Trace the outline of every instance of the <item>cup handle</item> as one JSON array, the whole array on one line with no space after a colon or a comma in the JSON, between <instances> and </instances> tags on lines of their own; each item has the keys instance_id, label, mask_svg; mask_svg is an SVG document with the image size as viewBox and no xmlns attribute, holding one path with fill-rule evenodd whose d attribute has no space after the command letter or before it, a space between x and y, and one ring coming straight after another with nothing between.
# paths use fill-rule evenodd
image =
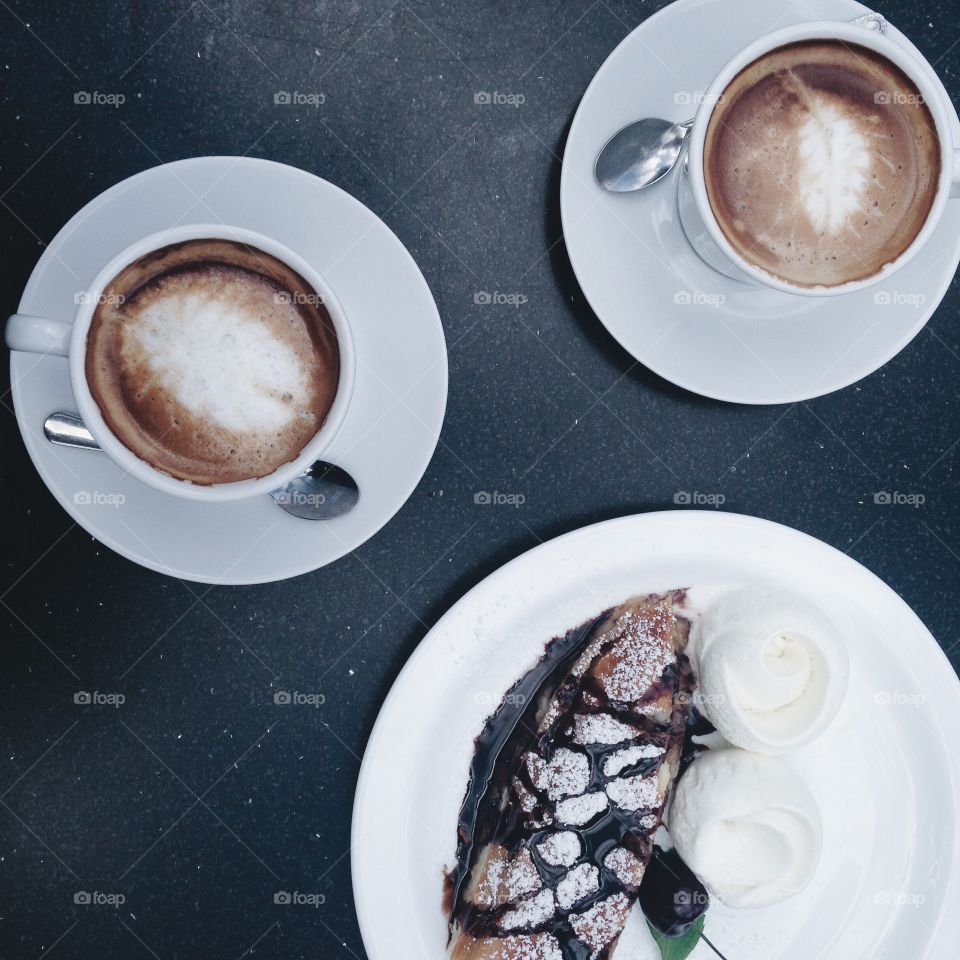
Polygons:
<instances>
[{"instance_id":1,"label":"cup handle","mask_svg":"<svg viewBox=\"0 0 960 960\"><path fill-rule=\"evenodd\" d=\"M25 315L11 315L7 321L5 331L6 346L12 351L21 351L67 357L71 338L72 323L47 318Z\"/></svg>"},{"instance_id":2,"label":"cup handle","mask_svg":"<svg viewBox=\"0 0 960 960\"><path fill-rule=\"evenodd\" d=\"M955 198L960 197L960 149L953 149L953 165L952 184L950 192L950 197Z\"/></svg>"}]
</instances>

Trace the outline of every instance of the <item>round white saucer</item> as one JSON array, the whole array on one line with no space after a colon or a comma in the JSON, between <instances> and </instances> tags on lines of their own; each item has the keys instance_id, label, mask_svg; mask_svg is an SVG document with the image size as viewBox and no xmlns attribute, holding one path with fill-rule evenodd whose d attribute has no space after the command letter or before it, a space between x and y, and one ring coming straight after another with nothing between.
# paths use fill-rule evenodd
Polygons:
<instances>
[{"instance_id":1,"label":"round white saucer","mask_svg":"<svg viewBox=\"0 0 960 960\"><path fill-rule=\"evenodd\" d=\"M692 252L678 221L676 177L684 174L679 166L659 184L632 194L608 194L594 182L592 170L598 151L614 132L638 117L655 116L681 121L694 115L697 101L720 68L738 51L763 34L793 23L815 20L850 20L870 11L852 0L677 0L639 25L610 55L588 87L571 126L563 158L561 207L564 236L575 274L595 314L626 350L657 374L693 392L727 401L760 404L793 402L825 394L855 382L889 361L920 331L946 293L960 260L960 201L952 201L927 248L886 282L850 295L819 300L756 288L721 276ZM913 50L914 46L892 26L888 35ZM960 121L953 110L955 143L960 143Z\"/></svg>"},{"instance_id":2,"label":"round white saucer","mask_svg":"<svg viewBox=\"0 0 960 960\"><path fill-rule=\"evenodd\" d=\"M960 683L934 638L896 592L850 557L796 530L756 518L718 512L670 511L624 517L585 527L538 546L494 572L460 599L428 633L394 682L369 739L356 790L351 843L354 896L364 944L370 960L442 960L448 951L442 872L455 860L459 810L465 794L475 741L487 717L516 680L537 662L547 641L633 595L689 586L688 607L703 612L724 591L743 586L777 586L809 599L835 623L849 647L851 687L839 717L818 740L783 758L802 776L822 808L824 851L810 887L783 903L765 909L733 910L713 901L707 913L706 935L729 960L955 959L960 938L960 845L958 839L960 756L951 740L960 725ZM660 960L642 920L626 945L626 933L615 954L624 960ZM705 943L699 944L690 960L716 960Z\"/></svg>"},{"instance_id":3,"label":"round white saucer","mask_svg":"<svg viewBox=\"0 0 960 960\"><path fill-rule=\"evenodd\" d=\"M72 517L93 536L127 558L164 574L209 583L237 584L275 581L316 569L352 551L383 527L411 494L426 469L439 437L447 396L447 357L441 321L428 285L405 246L375 214L339 188L305 171L265 160L231 157L206 157L167 164L126 179L90 202L61 229L38 262L21 299L18 312L71 321L76 297L111 258L136 239L172 225L194 222L234 224L273 237L310 261L336 292L350 320L358 357L355 392L343 426L324 458L345 468L359 483L361 499L350 515L314 523L285 514L269 496L233 503L211 504L178 500L131 478L102 453L53 446L43 436L43 421L53 411L76 412L65 358L11 353L12 391L17 417L29 453L46 485Z\"/></svg>"}]
</instances>

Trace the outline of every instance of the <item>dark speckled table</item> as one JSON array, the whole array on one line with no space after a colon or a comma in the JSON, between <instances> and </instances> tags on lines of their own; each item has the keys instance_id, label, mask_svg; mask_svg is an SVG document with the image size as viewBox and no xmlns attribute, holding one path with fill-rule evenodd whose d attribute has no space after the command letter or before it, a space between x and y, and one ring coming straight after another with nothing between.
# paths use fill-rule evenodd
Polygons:
<instances>
[{"instance_id":1,"label":"dark speckled table","mask_svg":"<svg viewBox=\"0 0 960 960\"><path fill-rule=\"evenodd\" d=\"M960 296L955 286L923 333L884 369L840 393L790 407L746 408L708 401L678 390L634 364L590 313L559 242L558 185L563 138L583 90L610 50L662 2L534 0L521 4L467 0L195 0L89 0L77 4L5 0L0 5L2 291L4 309L11 312L44 245L76 210L111 184L158 163L195 155L248 153L301 167L339 184L383 217L418 260L438 301L450 349L450 401L441 442L424 479L397 518L353 555L306 577L264 587L196 589L142 569L104 549L70 521L38 479L24 451L3 382L0 728L0 956L82 958L363 957L350 888L349 823L355 780L366 738L392 678L423 635L450 604L499 565L542 540L594 521L638 511L670 508L679 489L721 493L728 508L789 524L846 551L889 583L927 623L955 664L960 663L960 503L955 490L960 451ZM935 64L954 97L960 95L955 7L943 0L917 5L901 1L880 6ZM519 110L477 112L476 76L527 98ZM510 306L490 307L475 326L478 288L523 292L523 323ZM278 688L322 691L323 706L282 712L272 701ZM276 110L272 94L279 89L320 90L324 106ZM72 702L77 689L122 692L123 706L82 709ZM520 509L474 505L476 490L522 492ZM118 109L74 104L80 89L125 94ZM281 889L323 894L320 907L274 905ZM875 504L879 490L923 494L922 507ZM125 897L120 906L74 903L82 891Z\"/></svg>"}]
</instances>

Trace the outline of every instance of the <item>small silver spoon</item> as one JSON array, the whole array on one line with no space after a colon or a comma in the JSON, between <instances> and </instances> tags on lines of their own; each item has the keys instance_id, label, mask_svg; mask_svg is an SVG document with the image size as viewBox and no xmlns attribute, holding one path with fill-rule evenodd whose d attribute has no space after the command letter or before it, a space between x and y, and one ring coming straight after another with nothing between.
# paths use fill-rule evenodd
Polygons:
<instances>
[{"instance_id":1,"label":"small silver spoon","mask_svg":"<svg viewBox=\"0 0 960 960\"><path fill-rule=\"evenodd\" d=\"M630 192L651 185L665 176L675 165L694 119L679 123L657 118L645 118L633 122L616 133L601 150L596 161L594 175L598 184L610 192Z\"/></svg>"},{"instance_id":2,"label":"small silver spoon","mask_svg":"<svg viewBox=\"0 0 960 960\"><path fill-rule=\"evenodd\" d=\"M351 476L341 468L323 461L317 461L307 471L270 493L277 504L287 512L299 518L311 520L324 520L342 516L354 508L359 499L359 488ZM54 413L44 422L44 435L54 444L93 450L100 450L98 444L79 418L65 413Z\"/></svg>"},{"instance_id":3,"label":"small silver spoon","mask_svg":"<svg viewBox=\"0 0 960 960\"><path fill-rule=\"evenodd\" d=\"M598 155L594 171L595 179L600 186L611 192L629 192L639 190L660 180L674 167L694 120L677 123L657 118L644 118L628 124L610 138ZM849 22L886 34L889 24L881 14L869 13Z\"/></svg>"}]
</instances>

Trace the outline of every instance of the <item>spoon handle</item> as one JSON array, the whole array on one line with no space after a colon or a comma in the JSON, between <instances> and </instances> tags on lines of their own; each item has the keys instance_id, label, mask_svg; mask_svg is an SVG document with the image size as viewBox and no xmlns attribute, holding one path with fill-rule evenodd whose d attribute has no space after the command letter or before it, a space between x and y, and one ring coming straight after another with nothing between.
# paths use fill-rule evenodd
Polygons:
<instances>
[{"instance_id":1,"label":"spoon handle","mask_svg":"<svg viewBox=\"0 0 960 960\"><path fill-rule=\"evenodd\" d=\"M79 418L65 413L55 413L48 417L44 423L44 433L48 440L55 444L93 450L100 449L92 435Z\"/></svg>"}]
</instances>

